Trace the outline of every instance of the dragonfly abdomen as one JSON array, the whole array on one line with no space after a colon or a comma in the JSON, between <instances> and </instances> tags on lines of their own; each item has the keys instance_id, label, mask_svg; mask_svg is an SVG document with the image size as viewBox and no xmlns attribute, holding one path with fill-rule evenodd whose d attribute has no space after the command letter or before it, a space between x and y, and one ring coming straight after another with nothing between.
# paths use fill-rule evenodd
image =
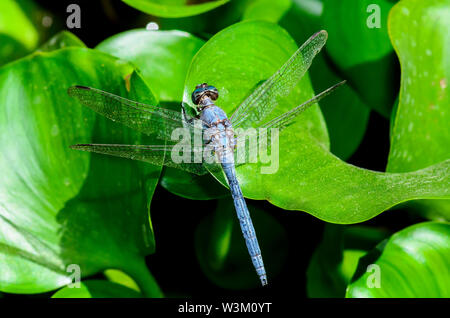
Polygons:
<instances>
[{"instance_id":1,"label":"dragonfly abdomen","mask_svg":"<svg viewBox=\"0 0 450 318\"><path fill-rule=\"evenodd\" d=\"M267 278L261 253L255 230L253 226L247 206L241 190L236 175L234 163L222 163L223 170L227 178L237 214L242 232L253 264L263 286L268 284Z\"/></svg>"}]
</instances>

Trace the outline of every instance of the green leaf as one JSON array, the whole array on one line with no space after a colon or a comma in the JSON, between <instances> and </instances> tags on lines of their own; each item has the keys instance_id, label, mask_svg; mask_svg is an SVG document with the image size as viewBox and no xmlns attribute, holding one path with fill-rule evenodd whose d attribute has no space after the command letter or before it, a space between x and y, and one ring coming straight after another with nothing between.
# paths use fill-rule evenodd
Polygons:
<instances>
[{"instance_id":1,"label":"green leaf","mask_svg":"<svg viewBox=\"0 0 450 318\"><path fill-rule=\"evenodd\" d=\"M176 0L122 0L127 4L141 11L154 16L169 18L176 18L192 16L200 14L214 9L228 2L230 0L217 0L204 2L198 1Z\"/></svg>"},{"instance_id":2,"label":"green leaf","mask_svg":"<svg viewBox=\"0 0 450 318\"><path fill-rule=\"evenodd\" d=\"M51 298L140 298L143 296L136 291L118 284L106 281L100 280L86 280L88 281L80 282L80 288L72 287L65 287L54 294Z\"/></svg>"},{"instance_id":3,"label":"green leaf","mask_svg":"<svg viewBox=\"0 0 450 318\"><path fill-rule=\"evenodd\" d=\"M396 58L388 36L387 19L389 11L394 3L388 0L361 0L356 2L352 0L335 1L331 0L323 0L324 5L322 18L323 26L329 33L329 38L326 50L339 68L349 80L351 85L358 91L362 99L375 110L388 118L397 93L398 81L396 74L398 67ZM375 23L379 21L379 27Z\"/></svg>"},{"instance_id":4,"label":"green leaf","mask_svg":"<svg viewBox=\"0 0 450 318\"><path fill-rule=\"evenodd\" d=\"M231 198L220 199L214 214L207 217L200 223L196 231L195 240L195 247L198 260L203 271L208 278L220 287L231 289L248 289L260 286L260 282L249 256L236 214L234 212L234 206ZM251 203L247 202L254 226L256 230L266 270L269 275L269 282L280 273L287 259L288 240L284 229L271 215Z\"/></svg>"},{"instance_id":5,"label":"green leaf","mask_svg":"<svg viewBox=\"0 0 450 318\"><path fill-rule=\"evenodd\" d=\"M379 244L375 250L360 259L356 273L347 289L346 297L361 297L365 298L372 297L383 298L390 297L403 298L407 297L422 298L450 298L450 223L427 222L414 225L400 231L395 234L385 242ZM376 284L379 277L379 285Z\"/></svg>"},{"instance_id":6,"label":"green leaf","mask_svg":"<svg viewBox=\"0 0 450 318\"><path fill-rule=\"evenodd\" d=\"M386 237L386 233L381 230L367 227L357 226L347 226L327 224L324 231L323 240L313 254L307 270L307 289L308 297L321 298L341 298L345 296L346 288L357 267L359 258L372 248L379 242Z\"/></svg>"},{"instance_id":7,"label":"green leaf","mask_svg":"<svg viewBox=\"0 0 450 318\"><path fill-rule=\"evenodd\" d=\"M154 237L148 214L148 199L152 196L161 168L122 159L79 152L68 148L72 144L86 142L140 142L144 137L120 125L99 117L67 95L67 88L76 84L92 86L144 102L157 102L150 91L131 65L106 54L83 48L70 48L48 53L40 52L6 66L0 69L0 169L3 173L0 188L0 290L15 293L37 293L51 290L71 282L70 276L66 269L69 264L76 264L80 266L82 276L90 275L108 268L120 268L132 276L146 295L161 295L146 267L143 257L154 251Z\"/></svg>"},{"instance_id":8,"label":"green leaf","mask_svg":"<svg viewBox=\"0 0 450 318\"><path fill-rule=\"evenodd\" d=\"M449 196L450 186L449 170L450 160L425 169L409 173L391 174L366 170L344 163L328 151L328 138L325 123L318 107L312 107L300 116L298 120L280 134L279 157L275 157L272 163L274 170L279 163L278 171L272 174L261 174L262 163L242 165L237 168L239 181L246 197L259 200L264 199L284 209L305 211L321 219L336 223L355 223L369 219L395 205L408 200L420 198L443 198ZM297 47L294 41L285 31L275 24L251 21L236 24L217 34L206 43L195 56L186 80L184 101L191 105L190 95L196 84L206 82L217 87L221 95L216 103L230 115L240 102L254 90L256 86L269 77L293 54ZM281 100L279 106L270 115L268 120L290 110L313 96L309 76L305 75L292 94ZM220 182L226 184L222 175L216 175ZM328 99L334 99L332 94Z\"/></svg>"},{"instance_id":9,"label":"green leaf","mask_svg":"<svg viewBox=\"0 0 450 318\"><path fill-rule=\"evenodd\" d=\"M389 20L390 35L401 64L401 85L398 108L392 130L390 151L387 168L391 172L403 172L416 170L442 161L450 158L450 131L448 127L450 119L450 95L448 87L450 83L450 2L446 0L427 2L410 0L400 2L393 8ZM426 211L431 218L442 217L450 220L450 201L432 200L434 201L421 201L416 207Z\"/></svg>"}]
</instances>

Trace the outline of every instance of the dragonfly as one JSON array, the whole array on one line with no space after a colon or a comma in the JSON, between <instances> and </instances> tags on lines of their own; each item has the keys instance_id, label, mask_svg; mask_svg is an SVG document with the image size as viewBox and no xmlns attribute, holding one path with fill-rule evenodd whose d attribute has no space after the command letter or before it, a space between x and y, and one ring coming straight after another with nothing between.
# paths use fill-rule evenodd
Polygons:
<instances>
[{"instance_id":1,"label":"dragonfly","mask_svg":"<svg viewBox=\"0 0 450 318\"><path fill-rule=\"evenodd\" d=\"M314 58L325 44L328 36L326 31L322 30L311 36L274 74L255 89L236 109L230 117L214 103L220 96L217 88L204 82L196 86L191 95L192 101L196 108L196 115L188 115L185 104L181 102L181 110L177 111L137 102L94 88L83 86L73 86L68 89L68 94L96 112L110 119L121 123L144 134L151 135L162 141L161 144L151 145L97 144L79 144L70 146L74 149L122 157L154 164L177 168L200 176L220 168L227 180L240 226L252 263L263 286L269 284L257 236L236 173L237 160L236 155L236 146L242 137L235 133L234 128L258 128L283 130L295 121L299 114L328 95L345 82L338 83L289 111L269 121L265 121L270 113L278 106L280 97L288 95L308 70ZM200 147L191 141L189 150L192 157L208 148L215 161L211 161L209 156L202 156L200 162L174 160L171 154L180 150L172 139L172 132L179 128L187 130L192 136L199 132L205 136Z\"/></svg>"}]
</instances>

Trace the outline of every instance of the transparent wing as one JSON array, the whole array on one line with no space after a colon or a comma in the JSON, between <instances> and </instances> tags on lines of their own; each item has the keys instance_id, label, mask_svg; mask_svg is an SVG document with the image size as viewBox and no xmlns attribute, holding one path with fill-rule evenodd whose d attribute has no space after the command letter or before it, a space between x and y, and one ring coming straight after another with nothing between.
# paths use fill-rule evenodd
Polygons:
<instances>
[{"instance_id":1,"label":"transparent wing","mask_svg":"<svg viewBox=\"0 0 450 318\"><path fill-rule=\"evenodd\" d=\"M249 158L255 158L259 151L267 149L267 145L271 144L271 136L270 129L278 128L280 132L294 122L298 115L299 115L307 109L317 103L322 99L330 94L345 83L345 80L336 84L310 99L302 104L278 117L256 128L262 128L260 129L248 130L249 132L245 135L237 135L237 143L238 147L246 147L236 151L235 161L238 166L249 161ZM246 145L246 139L250 140L253 138L254 142L250 142Z\"/></svg>"},{"instance_id":2,"label":"transparent wing","mask_svg":"<svg viewBox=\"0 0 450 318\"><path fill-rule=\"evenodd\" d=\"M170 140L173 130L179 128L187 128L191 130L192 135L195 129L192 123L188 125L183 125L183 118L181 112L171 110L136 102L98 89L82 86L73 86L68 89L69 96L77 98L81 103L113 121L121 122L124 125L148 135L153 135L163 140Z\"/></svg>"},{"instance_id":3,"label":"transparent wing","mask_svg":"<svg viewBox=\"0 0 450 318\"><path fill-rule=\"evenodd\" d=\"M181 149L172 145L134 145L112 144L78 144L70 146L73 149L92 152L126 158L146 162L155 165L163 165L183 170L192 173L200 175L206 174L207 170L203 167L202 162L203 147L196 149L191 149L187 144L185 149ZM176 156L172 156L172 152L179 152ZM188 153L181 152L184 150L188 151Z\"/></svg>"},{"instance_id":4,"label":"transparent wing","mask_svg":"<svg viewBox=\"0 0 450 318\"><path fill-rule=\"evenodd\" d=\"M261 128L268 128L266 129L274 128L278 128L281 130L288 126L295 120L297 116L310 107L317 103L322 99L330 94L346 82L345 80L336 84L329 88L312 98L300 105L295 108L272 120L268 122L261 126Z\"/></svg>"},{"instance_id":5,"label":"transparent wing","mask_svg":"<svg viewBox=\"0 0 450 318\"><path fill-rule=\"evenodd\" d=\"M327 32L322 30L309 38L291 57L280 69L261 85L248 97L239 105L237 109L230 118L231 122L234 127L238 127L247 128L259 124L278 104L277 98L288 95L309 68L315 55L320 52L321 48L325 45L327 38Z\"/></svg>"}]
</instances>

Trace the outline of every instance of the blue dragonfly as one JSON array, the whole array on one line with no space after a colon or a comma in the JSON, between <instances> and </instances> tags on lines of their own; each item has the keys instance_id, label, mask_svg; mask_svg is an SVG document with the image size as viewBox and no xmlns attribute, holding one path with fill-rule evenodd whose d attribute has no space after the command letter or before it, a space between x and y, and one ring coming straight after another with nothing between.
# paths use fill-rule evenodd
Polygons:
<instances>
[{"instance_id":1,"label":"blue dragonfly","mask_svg":"<svg viewBox=\"0 0 450 318\"><path fill-rule=\"evenodd\" d=\"M278 104L278 99L288 94L297 84L311 65L313 59L325 44L327 39L327 32L322 30L311 37L300 47L280 69L251 93L237 108L230 118L213 102L220 96L217 88L206 83L197 85L191 96L198 114L194 116L188 115L183 102L180 112L137 102L94 88L82 86L73 86L68 89L68 94L103 116L146 134L160 139L163 143L156 145L87 144L79 144L70 146L75 149L122 157L176 168L199 175L222 170L228 182L237 215L247 248L262 285L267 285L268 281L259 245L249 212L237 178L235 166L246 161L236 157L236 146L243 137L235 133L233 128L257 128L282 130L294 122L298 115L334 90L345 82L338 83L309 100L276 118L264 123L264 120ZM175 160L173 154L180 151L179 145L174 143L172 136L175 129L183 129L193 136L197 134L203 136L201 145L188 144L188 149L191 159L200 154L200 160Z\"/></svg>"}]
</instances>

